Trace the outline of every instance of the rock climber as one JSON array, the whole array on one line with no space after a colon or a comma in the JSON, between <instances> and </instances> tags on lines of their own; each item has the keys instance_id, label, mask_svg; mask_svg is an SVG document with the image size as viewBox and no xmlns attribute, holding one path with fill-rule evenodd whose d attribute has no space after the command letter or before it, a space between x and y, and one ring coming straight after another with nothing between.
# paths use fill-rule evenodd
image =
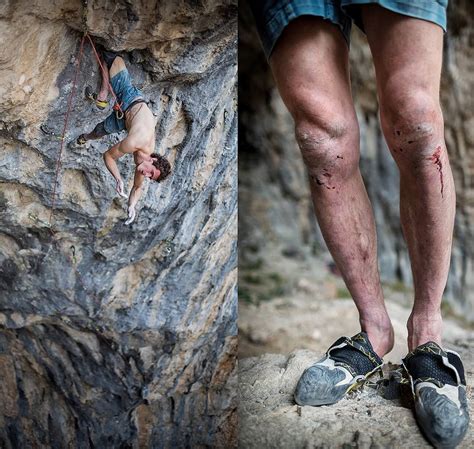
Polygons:
<instances>
[{"instance_id":1,"label":"rock climber","mask_svg":"<svg viewBox=\"0 0 474 449\"><path fill-rule=\"evenodd\" d=\"M144 179L148 178L161 183L169 174L171 170L170 162L164 157L154 152L155 144L155 128L156 122L152 112L147 105L142 92L133 84L123 58L112 52L101 51L101 66L102 81L99 93L95 94L90 87L86 87L86 97L94 102L99 109L105 109L108 104L107 99L110 87L112 88L117 100L112 113L89 133L80 135L75 142L79 145L83 145L89 140L98 139L106 135L120 132L126 129L128 134L124 139L113 146L103 155L105 165L116 181L116 191L122 197L127 198L122 179L116 161L126 154L133 154L135 165L135 169L133 186L128 197L128 218L125 224L127 225L133 222L136 216L136 205L142 193Z\"/></svg>"},{"instance_id":2,"label":"rock climber","mask_svg":"<svg viewBox=\"0 0 474 449\"><path fill-rule=\"evenodd\" d=\"M443 42L443 34L446 30L446 11L448 0L415 2L404 0L262 0L249 3L253 11L260 37L278 89L294 120L296 138L308 171L315 212L325 240L358 309L361 332L352 338L342 337L330 347L325 356L304 371L296 387L295 400L300 405L327 405L338 401L351 389L381 367L383 358L394 346L394 330L385 305L379 276L374 216L359 168L359 128L351 94L349 71L349 48L350 30L353 22L365 31L374 61L381 125L387 144L400 172L400 209L402 229L408 246L414 284L414 305L408 321L408 353L402 362L415 400L415 417L423 433L435 447L455 447L465 435L469 424L464 368L459 355L442 347L441 299L447 280L451 251L455 211L455 188L444 137L443 118L439 100Z\"/></svg>"}]
</instances>

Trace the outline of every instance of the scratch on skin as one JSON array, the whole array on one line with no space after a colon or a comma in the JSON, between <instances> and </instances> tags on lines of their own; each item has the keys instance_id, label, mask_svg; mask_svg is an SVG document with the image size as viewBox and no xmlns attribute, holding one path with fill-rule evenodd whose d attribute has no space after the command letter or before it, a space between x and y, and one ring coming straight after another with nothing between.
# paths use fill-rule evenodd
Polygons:
<instances>
[{"instance_id":1,"label":"scratch on skin","mask_svg":"<svg viewBox=\"0 0 474 449\"><path fill-rule=\"evenodd\" d=\"M312 178L316 183L317 185L322 186L329 190L333 190L337 187L333 186L330 186L325 183L322 181L316 176L311 176L311 180ZM323 176L329 175L330 178L332 176L329 174L323 174Z\"/></svg>"},{"instance_id":2,"label":"scratch on skin","mask_svg":"<svg viewBox=\"0 0 474 449\"><path fill-rule=\"evenodd\" d=\"M443 177L442 167L441 154L441 146L438 146L432 156L428 157L427 159L433 162L437 167L438 171L440 175L441 191L441 196L443 197L444 186Z\"/></svg>"},{"instance_id":3,"label":"scratch on skin","mask_svg":"<svg viewBox=\"0 0 474 449\"><path fill-rule=\"evenodd\" d=\"M322 169L324 170L323 175L324 176L330 178L333 176L326 170L328 169Z\"/></svg>"}]
</instances>

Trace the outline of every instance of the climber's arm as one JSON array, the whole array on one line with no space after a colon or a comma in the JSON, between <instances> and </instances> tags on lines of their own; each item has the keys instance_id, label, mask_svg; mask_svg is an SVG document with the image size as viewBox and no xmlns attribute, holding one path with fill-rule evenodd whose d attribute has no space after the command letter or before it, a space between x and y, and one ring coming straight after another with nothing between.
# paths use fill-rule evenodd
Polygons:
<instances>
[{"instance_id":1,"label":"climber's arm","mask_svg":"<svg viewBox=\"0 0 474 449\"><path fill-rule=\"evenodd\" d=\"M116 161L125 154L120 150L120 142L104 153L103 158L104 158L104 162L108 170L116 180L116 190L121 197L128 198L124 191L124 184L121 178L120 172L117 166Z\"/></svg>"},{"instance_id":2,"label":"climber's arm","mask_svg":"<svg viewBox=\"0 0 474 449\"><path fill-rule=\"evenodd\" d=\"M128 220L124 223L128 225L133 222L135 218L136 214L135 208L142 194L143 187L143 182L145 177L136 170L135 171L134 180L134 184L132 189L130 193L128 205Z\"/></svg>"}]
</instances>

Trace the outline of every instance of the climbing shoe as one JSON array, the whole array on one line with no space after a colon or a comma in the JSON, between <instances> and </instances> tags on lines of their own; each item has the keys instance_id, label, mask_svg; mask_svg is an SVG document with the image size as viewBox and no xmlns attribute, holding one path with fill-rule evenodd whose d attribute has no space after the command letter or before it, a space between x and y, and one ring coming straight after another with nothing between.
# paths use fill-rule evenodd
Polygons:
<instances>
[{"instance_id":1,"label":"climbing shoe","mask_svg":"<svg viewBox=\"0 0 474 449\"><path fill-rule=\"evenodd\" d=\"M381 370L383 361L374 351L366 333L361 332L350 338L341 337L329 348L324 357L305 370L298 382L294 395L295 402L300 405L310 405L315 406L332 404L340 400L347 393L363 384L366 379L374 373Z\"/></svg>"},{"instance_id":2,"label":"climbing shoe","mask_svg":"<svg viewBox=\"0 0 474 449\"><path fill-rule=\"evenodd\" d=\"M106 109L108 105L108 101L106 100L99 100L97 99L97 95L92 89L90 86L86 86L85 91L85 98L95 103L96 107L101 110L102 110Z\"/></svg>"},{"instance_id":3,"label":"climbing shoe","mask_svg":"<svg viewBox=\"0 0 474 449\"><path fill-rule=\"evenodd\" d=\"M81 134L76 140L76 144L81 146L86 144L87 140L87 138L86 140L83 134Z\"/></svg>"},{"instance_id":4,"label":"climbing shoe","mask_svg":"<svg viewBox=\"0 0 474 449\"><path fill-rule=\"evenodd\" d=\"M466 393L466 384L464 370L460 357L456 352L442 349L436 342L428 342L416 348L402 360L402 364L409 377L415 404L415 416L420 429L429 441L438 449L450 449L456 447L466 434L469 423L469 417Z\"/></svg>"}]
</instances>

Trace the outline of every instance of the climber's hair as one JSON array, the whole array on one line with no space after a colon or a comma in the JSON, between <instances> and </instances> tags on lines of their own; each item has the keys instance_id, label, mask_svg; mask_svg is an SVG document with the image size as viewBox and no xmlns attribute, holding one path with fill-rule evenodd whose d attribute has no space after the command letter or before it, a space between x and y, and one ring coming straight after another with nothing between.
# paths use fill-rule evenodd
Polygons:
<instances>
[{"instance_id":1,"label":"climber's hair","mask_svg":"<svg viewBox=\"0 0 474 449\"><path fill-rule=\"evenodd\" d=\"M169 162L165 157L160 155L156 153L152 153L151 156L152 158L157 159L152 162L154 166L160 170L160 176L155 181L160 182L167 178L171 171L171 166Z\"/></svg>"}]
</instances>

